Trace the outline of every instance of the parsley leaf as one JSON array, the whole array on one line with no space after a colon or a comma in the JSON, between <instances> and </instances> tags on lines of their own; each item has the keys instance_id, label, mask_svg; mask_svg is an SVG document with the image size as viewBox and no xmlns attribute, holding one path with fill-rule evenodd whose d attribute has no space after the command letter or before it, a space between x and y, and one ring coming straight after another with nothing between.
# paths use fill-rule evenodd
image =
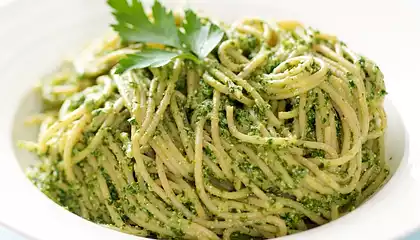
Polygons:
<instances>
[{"instance_id":1,"label":"parsley leaf","mask_svg":"<svg viewBox=\"0 0 420 240\"><path fill-rule=\"evenodd\" d=\"M124 41L158 43L178 48L182 48L181 42L179 36L179 32L176 26L174 17L171 11L167 12L165 8L156 0L153 6L152 10L154 22L152 23L147 16L141 2L137 0L133 0L131 5L125 0L108 0L108 4L114 9L113 14L117 20L117 24L112 25L113 29L119 34Z\"/></svg>"},{"instance_id":2,"label":"parsley leaf","mask_svg":"<svg viewBox=\"0 0 420 240\"><path fill-rule=\"evenodd\" d=\"M172 60L176 58L181 58L190 59L194 61L197 61L195 56L189 53L176 52L158 49L145 49L140 52L135 54L131 54L121 60L120 60L119 64L116 69L116 74L120 74L128 70L139 68L152 67L159 67L163 66L167 64Z\"/></svg>"},{"instance_id":3,"label":"parsley leaf","mask_svg":"<svg viewBox=\"0 0 420 240\"><path fill-rule=\"evenodd\" d=\"M117 20L116 24L112 25L113 29L118 32L122 40L137 43L156 43L165 45L167 47L172 47L180 51L173 51L158 49L144 49L135 54L129 55L120 61L115 73L120 74L127 70L135 68L159 67L167 64L175 58L182 58L189 59L198 64L203 63L199 60L206 57L217 45L222 40L224 33L217 25L210 23L202 24L199 17L191 10L185 10L185 20L181 31L176 25L174 16L171 11L168 11L156 0L152 8L153 22L149 19L140 0L108 0L108 4L113 10L113 14Z\"/></svg>"},{"instance_id":4,"label":"parsley leaf","mask_svg":"<svg viewBox=\"0 0 420 240\"><path fill-rule=\"evenodd\" d=\"M191 10L187 10L185 13L186 18L186 22L183 26L186 33L182 37L183 41L191 51L195 53L198 57L203 58L207 56L213 49L222 39L225 33L217 26L211 23L203 26L200 21L196 14Z\"/></svg>"}]
</instances>

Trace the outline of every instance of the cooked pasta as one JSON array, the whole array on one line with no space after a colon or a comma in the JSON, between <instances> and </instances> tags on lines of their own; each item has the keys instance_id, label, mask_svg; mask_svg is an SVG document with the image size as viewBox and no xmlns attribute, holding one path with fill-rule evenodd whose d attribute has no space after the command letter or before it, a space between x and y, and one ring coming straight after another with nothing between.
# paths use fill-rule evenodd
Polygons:
<instances>
[{"instance_id":1,"label":"cooked pasta","mask_svg":"<svg viewBox=\"0 0 420 240\"><path fill-rule=\"evenodd\" d=\"M41 83L39 89L45 106L42 114L31 119L40 125L39 136L36 142L22 142L23 146L37 153L41 161L28 170L28 175L35 185L56 202L81 217L126 233L153 238L176 239L241 239L241 237L272 238L303 231L341 217L359 205L376 191L387 179L388 169L384 154L384 132L386 128L386 117L382 104L386 93L382 74L377 65L370 60L354 52L337 38L303 26L296 22L269 22L258 19L246 19L230 25L220 24L226 35L211 54L204 58L204 64L198 65L187 59L177 58L163 66L129 70L120 75L115 72L115 66L121 58L143 49L146 45L122 41L117 34L112 33L94 43L73 60L66 63L52 76ZM171 47L157 45L160 49Z\"/></svg>"}]
</instances>

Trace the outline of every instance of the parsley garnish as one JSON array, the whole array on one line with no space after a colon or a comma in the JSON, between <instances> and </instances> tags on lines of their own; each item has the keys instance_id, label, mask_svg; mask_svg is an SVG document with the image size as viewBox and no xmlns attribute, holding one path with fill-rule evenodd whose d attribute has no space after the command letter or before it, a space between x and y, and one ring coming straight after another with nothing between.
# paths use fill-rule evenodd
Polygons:
<instances>
[{"instance_id":1,"label":"parsley garnish","mask_svg":"<svg viewBox=\"0 0 420 240\"><path fill-rule=\"evenodd\" d=\"M149 67L160 67L165 65L175 58L181 58L190 59L198 63L198 59L194 55L187 53L181 53L158 49L145 49L138 53L129 55L125 58L121 59L117 68L116 73L119 74L131 69L137 69Z\"/></svg>"},{"instance_id":2,"label":"parsley garnish","mask_svg":"<svg viewBox=\"0 0 420 240\"><path fill-rule=\"evenodd\" d=\"M224 33L218 26L211 23L210 24L202 25L200 20L195 13L191 10L185 10L186 21L184 25L183 25L185 32L181 37L187 48L199 57L204 58L213 50L218 43L222 40Z\"/></svg>"},{"instance_id":3,"label":"parsley garnish","mask_svg":"<svg viewBox=\"0 0 420 240\"><path fill-rule=\"evenodd\" d=\"M120 61L115 73L122 73L127 70L135 68L158 67L165 65L175 58L182 58L189 59L197 63L201 63L201 59L205 58L216 46L222 40L224 33L216 24L208 23L203 25L198 16L191 10L185 10L185 19L181 28L176 27L175 19L172 11L168 11L157 1L155 1L152 10L153 22L146 15L142 2L138 0L132 0L130 5L129 0L108 0L108 4L112 9L117 23L112 25L113 29L119 34L123 41L142 43L154 43L161 44L175 49L157 49L151 48L142 50L135 54L129 55Z\"/></svg>"}]
</instances>

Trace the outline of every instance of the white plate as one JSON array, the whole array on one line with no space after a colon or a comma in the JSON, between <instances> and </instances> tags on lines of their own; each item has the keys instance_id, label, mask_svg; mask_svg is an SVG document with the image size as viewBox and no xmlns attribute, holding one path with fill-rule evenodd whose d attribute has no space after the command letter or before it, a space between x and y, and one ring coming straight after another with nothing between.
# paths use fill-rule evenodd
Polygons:
<instances>
[{"instance_id":1,"label":"white plate","mask_svg":"<svg viewBox=\"0 0 420 240\"><path fill-rule=\"evenodd\" d=\"M340 1L333 0L321 1L260 0L256 1L224 0L202 1L188 1L191 6L222 20L230 21L240 17L255 16L271 19L296 19L327 32L336 34L354 49L376 61L384 72L389 96L386 105L390 125L387 134L387 153L394 158L391 162L396 167L401 160L400 165L390 182L370 200L355 211L333 222L306 232L290 236L283 239L394 239L408 234L420 225L420 166L418 114L419 79L420 33L420 17L415 15L420 9L420 4L414 2L392 1L368 1L362 0ZM36 0L16 0L0 10L0 95L0 222L31 237L42 240L69 239L134 239L138 238L100 227L68 212L51 201L36 189L25 177L21 169L34 159L26 153L15 149L15 140L33 138L34 130L23 128L22 117L37 110L38 104L29 91L38 79L56 67L63 58L74 53L90 40L104 32L112 18L103 0ZM169 5L179 7L181 1L170 1Z\"/></svg>"}]
</instances>

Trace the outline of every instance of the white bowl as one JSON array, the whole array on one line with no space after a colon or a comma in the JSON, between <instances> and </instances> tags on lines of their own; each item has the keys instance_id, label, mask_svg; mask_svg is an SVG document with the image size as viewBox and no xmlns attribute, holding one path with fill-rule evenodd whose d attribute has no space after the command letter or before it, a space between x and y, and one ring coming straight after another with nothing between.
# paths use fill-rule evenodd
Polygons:
<instances>
[{"instance_id":1,"label":"white bowl","mask_svg":"<svg viewBox=\"0 0 420 240\"><path fill-rule=\"evenodd\" d=\"M410 233L420 226L420 199L419 128L416 119L419 115L417 105L418 68L420 52L420 17L415 15L416 2L397 2L352 0L339 2L334 0L321 1L260 0L256 1L224 0L202 1L189 1L189 5L221 20L230 21L241 17L255 16L273 19L296 19L327 32L336 34L353 48L377 62L385 74L388 96L385 105L389 121L389 127L386 138L387 156L392 158L390 164L394 174L390 181L367 202L351 213L333 222L305 232L282 238L283 239L395 239ZM17 139L33 139L37 130L23 127L23 117L40 109L38 99L29 91L40 78L49 73L65 57L75 53L93 38L99 36L106 30L111 19L108 9L103 0L63 0L59 1L37 0L16 0L0 10L0 81L3 85L0 89L0 155L0 223L10 227L29 237L42 240L98 239L107 240L139 238L101 227L70 213L50 200L35 188L25 177L23 169L36 159L31 155L15 148ZM172 6L181 6L185 1L163 1Z\"/></svg>"}]
</instances>

